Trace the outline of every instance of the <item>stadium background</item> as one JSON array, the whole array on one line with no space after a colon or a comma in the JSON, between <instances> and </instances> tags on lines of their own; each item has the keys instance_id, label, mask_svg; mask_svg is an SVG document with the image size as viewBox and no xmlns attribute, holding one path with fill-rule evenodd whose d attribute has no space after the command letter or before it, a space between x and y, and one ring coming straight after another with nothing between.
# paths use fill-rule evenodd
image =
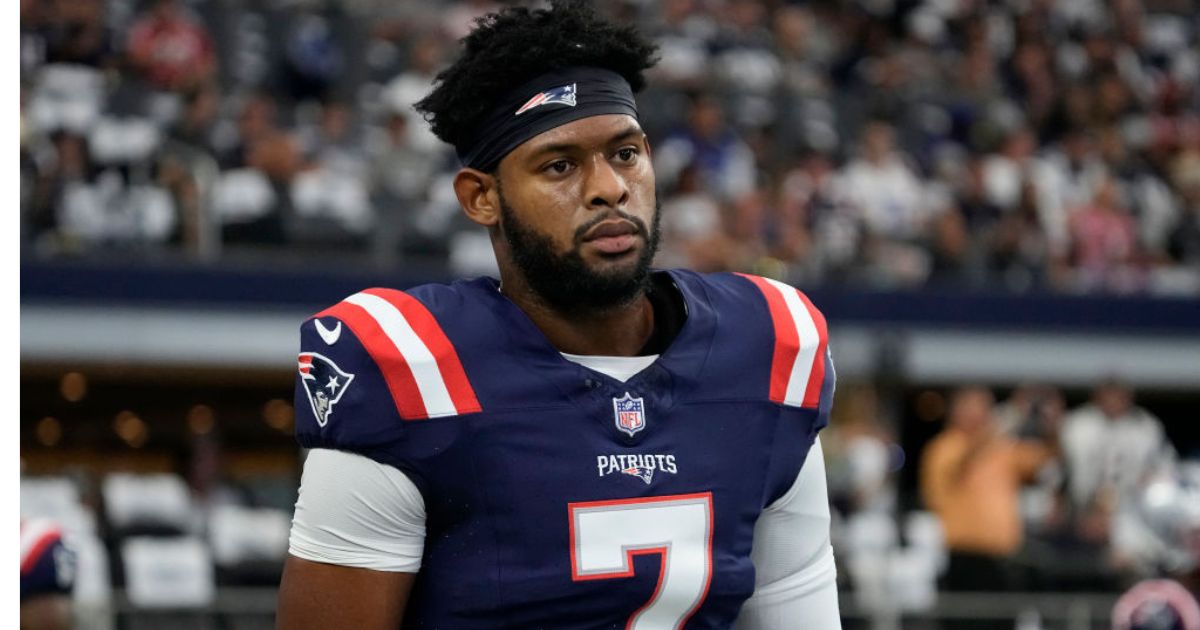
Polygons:
<instances>
[{"instance_id":1,"label":"stadium background","mask_svg":"<svg viewBox=\"0 0 1200 630\"><path fill-rule=\"evenodd\" d=\"M825 434L846 627L938 628L950 620L1003 619L1022 628L1106 628L1118 592L1141 577L1196 569L1151 554L1139 562L1109 563L1112 541L1081 557L1077 540L1052 536L1046 521L1064 495L1062 466L1022 492L1024 589L1041 595L937 593L934 583L945 552L919 490L919 463L925 444L943 428L952 387L982 382L998 396L997 414L1016 435L1043 435L1034 399L1078 410L1102 381L1117 378L1135 389L1138 404L1160 419L1185 471L1200 449L1200 181L1200 18L1189 0L813 0L627 0L600 4L615 18L636 22L662 46L663 58L639 104L655 151L666 238L659 265L755 272L790 281L805 290L829 318L840 384L833 425ZM448 183L457 164L410 109L477 15L499 6L485 1L281 0L21 0L21 512L55 517L70 531L80 552L79 627L269 627L301 457L290 436L296 327L305 316L367 285L404 286L488 272L494 264L484 235L460 217Z\"/></svg>"}]
</instances>

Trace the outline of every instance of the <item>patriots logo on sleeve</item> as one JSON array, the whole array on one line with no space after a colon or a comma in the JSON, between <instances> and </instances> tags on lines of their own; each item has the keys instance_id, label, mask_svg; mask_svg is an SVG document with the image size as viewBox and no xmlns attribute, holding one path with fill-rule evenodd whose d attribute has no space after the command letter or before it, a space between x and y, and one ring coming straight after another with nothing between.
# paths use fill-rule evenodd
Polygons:
<instances>
[{"instance_id":1,"label":"patriots logo on sleeve","mask_svg":"<svg viewBox=\"0 0 1200 630\"><path fill-rule=\"evenodd\" d=\"M534 108L545 105L557 104L566 105L572 107L576 107L576 84L570 84L545 91L535 95L531 98L515 112L514 116L518 116Z\"/></svg>"},{"instance_id":2,"label":"patriots logo on sleeve","mask_svg":"<svg viewBox=\"0 0 1200 630\"><path fill-rule=\"evenodd\" d=\"M334 405L338 403L354 379L354 375L341 369L329 358L313 352L300 353L298 360L298 368L304 388L319 426L324 427L332 414Z\"/></svg>"}]
</instances>

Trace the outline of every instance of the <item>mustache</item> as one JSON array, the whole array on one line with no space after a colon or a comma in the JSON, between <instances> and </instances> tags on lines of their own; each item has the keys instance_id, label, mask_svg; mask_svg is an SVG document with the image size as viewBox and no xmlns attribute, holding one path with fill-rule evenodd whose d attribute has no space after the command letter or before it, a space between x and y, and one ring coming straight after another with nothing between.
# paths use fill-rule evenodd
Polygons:
<instances>
[{"instance_id":1,"label":"mustache","mask_svg":"<svg viewBox=\"0 0 1200 630\"><path fill-rule=\"evenodd\" d=\"M649 233L645 222L639 218L620 210L614 210L599 216L583 225L577 229L574 235L574 241L577 245L582 242L586 233L601 222L610 220L615 216L632 223L636 228L638 234L645 238L649 239Z\"/></svg>"}]
</instances>

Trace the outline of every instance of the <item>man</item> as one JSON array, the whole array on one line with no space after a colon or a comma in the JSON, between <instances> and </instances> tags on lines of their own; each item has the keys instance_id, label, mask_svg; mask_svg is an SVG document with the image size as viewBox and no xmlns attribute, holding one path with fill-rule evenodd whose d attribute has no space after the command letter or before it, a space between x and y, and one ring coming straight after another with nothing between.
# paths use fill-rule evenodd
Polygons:
<instances>
[{"instance_id":1,"label":"man","mask_svg":"<svg viewBox=\"0 0 1200 630\"><path fill-rule=\"evenodd\" d=\"M69 628L72 624L71 595L74 587L76 561L74 552L64 544L61 530L57 525L45 519L22 519L20 525L20 627L24 630L53 630Z\"/></svg>"},{"instance_id":2,"label":"man","mask_svg":"<svg viewBox=\"0 0 1200 630\"><path fill-rule=\"evenodd\" d=\"M950 590L973 591L1008 590L1012 585L1006 578L1008 571L1005 561L1019 549L1023 540L1023 528L1019 507L1019 492L1022 484L1033 480L1036 473L1053 457L1053 449L1039 442L1016 440L999 431L993 412L994 400L991 391L982 387L972 386L959 389L952 397L948 426L926 447L922 456L920 482L924 502L941 519L950 556L943 586Z\"/></svg>"},{"instance_id":3,"label":"man","mask_svg":"<svg viewBox=\"0 0 1200 630\"><path fill-rule=\"evenodd\" d=\"M658 240L658 214L649 146L632 99L655 52L634 30L605 23L582 4L554 2L549 10L508 9L484 19L464 41L463 56L439 76L435 90L419 104L438 136L454 145L463 165L453 183L464 213L489 231L501 276L399 291L374 288L354 295L303 323L297 389L297 437L308 453L280 593L278 623L281 628L636 628L839 628L823 459L815 435L827 422L834 384L823 318L801 293L781 283L739 275L648 271Z\"/></svg>"},{"instance_id":4,"label":"man","mask_svg":"<svg viewBox=\"0 0 1200 630\"><path fill-rule=\"evenodd\" d=\"M1120 570L1147 571L1157 547L1140 524L1136 502L1147 482L1160 475L1169 473L1176 465L1177 455L1159 419L1135 403L1134 391L1129 385L1115 378L1107 378L1095 387L1091 402L1071 411L1064 420L1062 443L1067 475L1067 490L1078 536L1094 548L1106 551L1108 564Z\"/></svg>"},{"instance_id":5,"label":"man","mask_svg":"<svg viewBox=\"0 0 1200 630\"><path fill-rule=\"evenodd\" d=\"M1091 402L1072 411L1064 420L1062 443L1068 469L1068 491L1075 508L1085 512L1100 506L1111 510L1121 500L1130 496L1157 472L1170 469L1176 458L1175 451L1167 438L1161 421L1148 411L1136 405L1132 388L1118 379L1111 378L1097 384Z\"/></svg>"}]
</instances>

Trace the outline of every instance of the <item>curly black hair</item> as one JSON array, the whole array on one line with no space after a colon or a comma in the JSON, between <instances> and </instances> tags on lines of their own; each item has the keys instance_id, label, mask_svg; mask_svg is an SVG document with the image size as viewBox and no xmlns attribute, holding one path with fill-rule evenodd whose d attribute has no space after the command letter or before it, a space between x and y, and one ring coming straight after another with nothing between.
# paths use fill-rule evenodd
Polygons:
<instances>
[{"instance_id":1,"label":"curly black hair","mask_svg":"<svg viewBox=\"0 0 1200 630\"><path fill-rule=\"evenodd\" d=\"M597 15L589 4L580 0L552 0L549 10L512 7L479 18L473 31L461 41L463 53L455 63L437 75L432 92L416 104L437 137L457 147L475 135L478 126L491 107L510 90L549 71L575 66L588 66L606 69L620 74L637 93L644 85L643 71L657 63L657 47L642 37L633 27L614 24Z\"/></svg>"}]
</instances>

